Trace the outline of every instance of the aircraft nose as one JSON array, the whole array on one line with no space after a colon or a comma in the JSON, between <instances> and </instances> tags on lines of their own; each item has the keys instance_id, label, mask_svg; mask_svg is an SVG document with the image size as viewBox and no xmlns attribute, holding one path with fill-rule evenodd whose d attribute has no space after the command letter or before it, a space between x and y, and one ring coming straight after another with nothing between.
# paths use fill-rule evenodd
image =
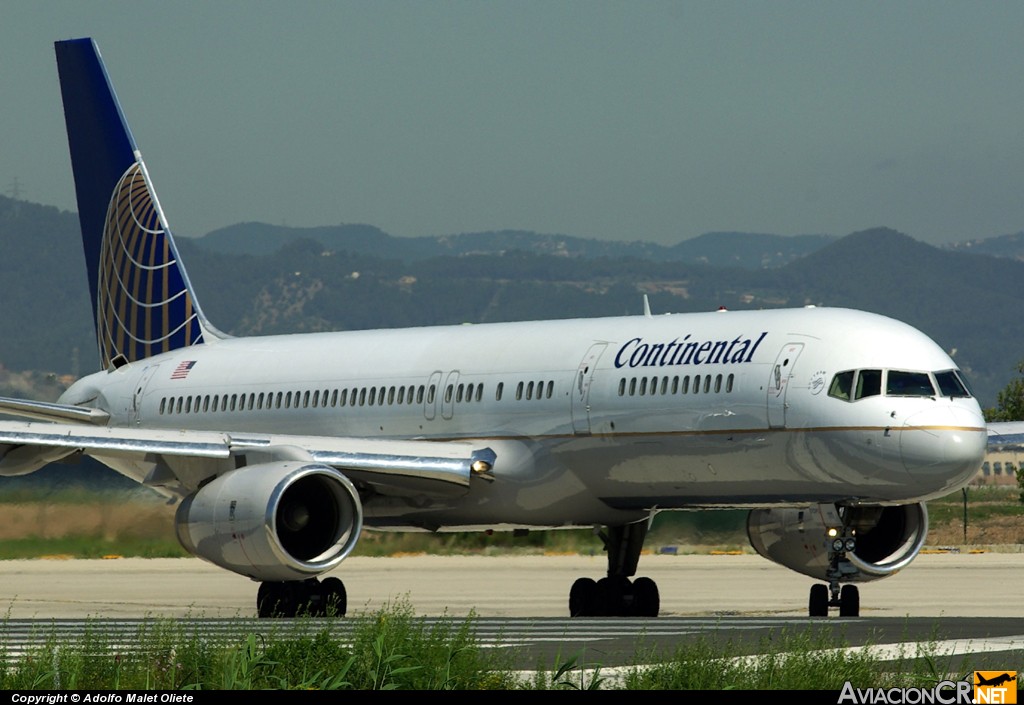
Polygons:
<instances>
[{"instance_id":1,"label":"aircraft nose","mask_svg":"<svg viewBox=\"0 0 1024 705\"><path fill-rule=\"evenodd\" d=\"M980 410L975 403L974 408L966 405L945 404L940 400L934 408L918 412L908 417L901 431L900 442L900 452L905 468L916 480L937 490L946 489L956 489L970 480L980 467L986 451L987 439L986 426Z\"/></svg>"}]
</instances>

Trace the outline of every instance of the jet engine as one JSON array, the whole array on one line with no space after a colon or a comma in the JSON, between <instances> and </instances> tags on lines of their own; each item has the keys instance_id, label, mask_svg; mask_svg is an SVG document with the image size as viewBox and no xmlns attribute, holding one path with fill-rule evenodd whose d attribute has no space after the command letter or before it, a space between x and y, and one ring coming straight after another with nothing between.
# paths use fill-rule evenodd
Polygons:
<instances>
[{"instance_id":1,"label":"jet engine","mask_svg":"<svg viewBox=\"0 0 1024 705\"><path fill-rule=\"evenodd\" d=\"M292 581L309 579L334 568L348 556L357 542L363 523L362 506L356 489L346 477L333 468L301 461L280 461L243 467L227 473L210 482L185 499L177 510L175 523L179 541L189 552L225 569L262 581Z\"/></svg>"},{"instance_id":2,"label":"jet engine","mask_svg":"<svg viewBox=\"0 0 1024 705\"><path fill-rule=\"evenodd\" d=\"M818 505L806 508L776 508L752 510L748 516L747 529L751 546L763 557L800 573L819 580L839 579L844 582L867 582L894 574L907 565L919 554L927 535L928 519L926 506L922 503L895 506L865 506L837 507L833 505ZM839 575L829 574L830 565L835 558Z\"/></svg>"}]
</instances>

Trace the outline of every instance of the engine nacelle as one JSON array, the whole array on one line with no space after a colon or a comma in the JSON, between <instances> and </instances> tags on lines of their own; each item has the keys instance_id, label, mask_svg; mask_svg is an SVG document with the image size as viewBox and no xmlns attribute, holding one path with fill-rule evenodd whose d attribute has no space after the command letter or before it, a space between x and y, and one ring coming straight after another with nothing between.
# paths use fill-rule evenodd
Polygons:
<instances>
[{"instance_id":1,"label":"engine nacelle","mask_svg":"<svg viewBox=\"0 0 1024 705\"><path fill-rule=\"evenodd\" d=\"M928 519L926 505L920 503L898 506L872 507L842 507L837 509L831 505L814 506L802 509L790 508L757 509L750 512L747 525L748 537L753 548L762 556L774 562L815 579L828 580L831 538L827 535L828 528L846 528L846 535L856 539L856 549L844 553L838 567L842 582L867 582L894 574L907 565L919 554L927 535Z\"/></svg>"},{"instance_id":2,"label":"engine nacelle","mask_svg":"<svg viewBox=\"0 0 1024 705\"><path fill-rule=\"evenodd\" d=\"M363 523L362 506L356 489L346 477L333 468L301 461L281 461L243 467L225 474L201 488L183 501L176 513L176 530L180 542L189 552L225 569L262 581L304 580L333 569L347 557L357 542Z\"/></svg>"}]
</instances>

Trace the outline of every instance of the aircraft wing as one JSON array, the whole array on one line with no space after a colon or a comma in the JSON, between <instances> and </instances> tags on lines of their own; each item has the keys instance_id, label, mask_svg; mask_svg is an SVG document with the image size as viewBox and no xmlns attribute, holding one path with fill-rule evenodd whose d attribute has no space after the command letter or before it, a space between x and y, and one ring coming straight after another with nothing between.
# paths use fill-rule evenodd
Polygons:
<instances>
[{"instance_id":1,"label":"aircraft wing","mask_svg":"<svg viewBox=\"0 0 1024 705\"><path fill-rule=\"evenodd\" d=\"M183 497L212 477L253 462L276 459L303 460L336 468L354 483L388 494L413 492L448 496L465 492L473 474L487 478L495 458L493 450L468 441L393 440L277 434L109 427L78 423L44 423L0 420L0 477L27 474L47 464L78 455L94 457L138 481L171 496Z\"/></svg>"},{"instance_id":2,"label":"aircraft wing","mask_svg":"<svg viewBox=\"0 0 1024 705\"><path fill-rule=\"evenodd\" d=\"M0 414L46 421L92 424L105 424L110 418L109 413L101 410L79 406L14 398L0 397Z\"/></svg>"},{"instance_id":3,"label":"aircraft wing","mask_svg":"<svg viewBox=\"0 0 1024 705\"><path fill-rule=\"evenodd\" d=\"M1024 422L991 422L987 424L988 434L987 451L1024 450Z\"/></svg>"}]
</instances>

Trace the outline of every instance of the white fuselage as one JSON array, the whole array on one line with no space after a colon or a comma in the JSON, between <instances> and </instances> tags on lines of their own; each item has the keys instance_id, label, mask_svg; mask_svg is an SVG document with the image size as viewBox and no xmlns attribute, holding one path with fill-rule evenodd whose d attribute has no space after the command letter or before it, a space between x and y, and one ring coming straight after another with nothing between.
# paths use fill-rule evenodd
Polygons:
<instances>
[{"instance_id":1,"label":"white fuselage","mask_svg":"<svg viewBox=\"0 0 1024 705\"><path fill-rule=\"evenodd\" d=\"M907 503L944 495L964 485L979 467L986 444L986 428L977 401L969 397L875 395L851 402L828 394L836 372L867 369L936 372L956 369L955 363L926 335L893 319L846 309L807 308L473 325L227 339L175 351L83 379L63 396L67 403L90 403L111 413L111 425L215 431L430 440L471 439L495 450L494 481L474 484L464 496L450 500L366 497L367 526L445 528L476 526L574 526L635 520L655 509L789 505L823 502Z\"/></svg>"}]
</instances>

